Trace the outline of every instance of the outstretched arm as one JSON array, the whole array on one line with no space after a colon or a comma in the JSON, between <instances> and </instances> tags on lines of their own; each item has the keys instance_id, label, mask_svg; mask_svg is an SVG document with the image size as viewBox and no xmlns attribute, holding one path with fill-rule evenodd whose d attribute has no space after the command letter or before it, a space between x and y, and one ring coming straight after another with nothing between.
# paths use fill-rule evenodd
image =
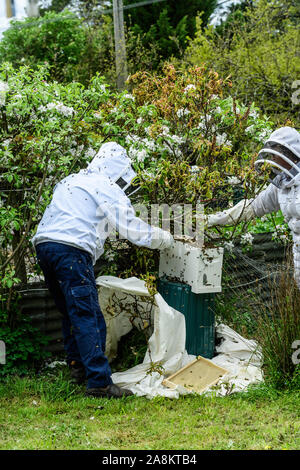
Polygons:
<instances>
[{"instance_id":1,"label":"outstretched arm","mask_svg":"<svg viewBox=\"0 0 300 470\"><path fill-rule=\"evenodd\" d=\"M278 188L272 183L254 199L252 203L253 210L256 217L261 217L266 214L280 210L280 205L278 199Z\"/></svg>"},{"instance_id":2,"label":"outstretched arm","mask_svg":"<svg viewBox=\"0 0 300 470\"><path fill-rule=\"evenodd\" d=\"M207 216L207 226L222 225L233 225L238 222L250 220L255 217L260 217L264 215L280 209L280 206L278 200L278 189L271 183L266 189L253 199L245 199L241 201L233 207L222 212L212 214Z\"/></svg>"},{"instance_id":3,"label":"outstretched arm","mask_svg":"<svg viewBox=\"0 0 300 470\"><path fill-rule=\"evenodd\" d=\"M124 194L124 196L101 208L103 211L111 227L119 233L120 237L128 240L138 246L143 246L152 249L161 249L169 248L173 242L173 236L168 232L163 230L158 227L151 226L138 217L137 217L134 209L129 199Z\"/></svg>"}]
</instances>

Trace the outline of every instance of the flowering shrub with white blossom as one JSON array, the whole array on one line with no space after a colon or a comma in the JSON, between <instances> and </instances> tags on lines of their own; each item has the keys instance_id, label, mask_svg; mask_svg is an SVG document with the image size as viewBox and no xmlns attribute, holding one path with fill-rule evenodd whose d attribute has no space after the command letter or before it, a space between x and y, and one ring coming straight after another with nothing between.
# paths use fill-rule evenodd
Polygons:
<instances>
[{"instance_id":1,"label":"flowering shrub with white blossom","mask_svg":"<svg viewBox=\"0 0 300 470\"><path fill-rule=\"evenodd\" d=\"M27 67L23 67L16 71L9 65L2 65L0 72L0 224L1 228L0 239L1 249L0 253L1 285L2 290L11 289L14 283L28 281L28 270L34 274L35 266L29 267L29 260L34 261L33 252L29 242L35 228L52 196L54 185L68 174L78 171L87 164L101 145L102 137L97 134L98 119L94 116L95 112L107 98L107 88L100 77L96 77L92 80L89 88L85 88L80 84L75 82L65 85L51 81L46 69L41 68L37 71L32 71Z\"/></svg>"},{"instance_id":2,"label":"flowering shrub with white blossom","mask_svg":"<svg viewBox=\"0 0 300 470\"><path fill-rule=\"evenodd\" d=\"M259 233L272 233L272 240L279 244L287 246L292 244L292 235L287 223L286 223L280 210L276 213L269 214L253 220L245 224L241 223L234 227L230 227L222 228L223 237L230 241L224 241L224 246L228 251L232 251L235 245L234 241L235 237L239 240L243 249L250 250L254 240L254 234Z\"/></svg>"},{"instance_id":3,"label":"flowering shrub with white blossom","mask_svg":"<svg viewBox=\"0 0 300 470\"><path fill-rule=\"evenodd\" d=\"M0 260L2 289L11 290L15 283L28 281L28 260L33 260L34 253L29 241L41 216L52 196L54 185L65 176L86 166L103 142L115 140L125 147L139 176L141 187L137 201L146 204L203 204L207 213L233 205L237 192L242 192L244 197L250 197L265 183L266 178L258 179L253 167L253 161L262 143L272 130L272 123L252 104L246 106L231 98L223 98L231 85L228 79L223 80L215 72L204 67L196 67L180 73L168 65L161 76L143 72L130 77L128 84L130 91L112 92L101 77L96 76L87 87L75 82L65 85L51 81L44 68L32 72L27 66L14 71L8 64L0 68L0 203L1 247ZM129 275L136 266L147 271L155 271L155 257L129 247L133 260L128 264L128 256L124 267ZM232 231L206 231L207 240L216 243L216 234L231 247L236 236L246 232L240 228ZM116 271L115 249L107 252L106 260ZM243 237L245 243L251 241L250 235ZM36 266L29 269L34 274Z\"/></svg>"},{"instance_id":4,"label":"flowering shrub with white blossom","mask_svg":"<svg viewBox=\"0 0 300 470\"><path fill-rule=\"evenodd\" d=\"M132 87L132 94L124 93L111 94L109 99L102 107L98 114L99 118L105 121L107 134L113 133L118 141L126 147L130 155L136 162L139 168L155 174L164 160L175 164L179 161L185 161L191 166L197 167L207 181L207 171L215 173L209 189L205 186L205 192L212 195L217 176L235 179L240 182L244 177L251 161L251 157L272 131L272 124L265 116L261 116L258 109L254 105L244 106L230 97L225 99L222 94L230 88L230 80L222 80L215 72L200 67L191 69L186 72L178 72L171 66L166 66L163 77L141 72L129 78L129 83Z\"/></svg>"},{"instance_id":5,"label":"flowering shrub with white blossom","mask_svg":"<svg viewBox=\"0 0 300 470\"><path fill-rule=\"evenodd\" d=\"M260 113L259 109L252 103L247 106L227 95L232 85L228 79L221 79L217 73L204 67L195 67L182 72L170 65L165 67L162 75L140 72L129 78L128 83L132 92L112 93L98 111L98 118L104 122L105 132L124 146L135 163L143 189L143 201L150 204L203 203L206 212L212 212L232 205L239 192L244 198L251 197L266 183L267 175L259 179L253 167L253 163L260 148L273 129L273 123ZM239 236L247 230L246 224L233 230L218 230L219 238L227 241ZM206 231L207 239L216 243L216 229ZM247 233L241 241L250 244L252 239Z\"/></svg>"}]
</instances>

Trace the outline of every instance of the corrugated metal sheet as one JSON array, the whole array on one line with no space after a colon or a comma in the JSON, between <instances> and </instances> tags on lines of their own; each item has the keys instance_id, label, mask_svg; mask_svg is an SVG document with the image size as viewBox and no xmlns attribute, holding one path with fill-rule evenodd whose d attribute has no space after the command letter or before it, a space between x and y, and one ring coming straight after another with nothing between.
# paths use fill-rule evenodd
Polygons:
<instances>
[{"instance_id":1,"label":"corrugated metal sheet","mask_svg":"<svg viewBox=\"0 0 300 470\"><path fill-rule=\"evenodd\" d=\"M46 349L51 352L60 352L64 350L63 346L61 326L61 321L62 317L55 305L54 301L47 288L40 285L29 285L28 289L20 291L21 297L21 311L24 315L28 315L32 320L32 325L38 329L49 338L49 343Z\"/></svg>"}]
</instances>

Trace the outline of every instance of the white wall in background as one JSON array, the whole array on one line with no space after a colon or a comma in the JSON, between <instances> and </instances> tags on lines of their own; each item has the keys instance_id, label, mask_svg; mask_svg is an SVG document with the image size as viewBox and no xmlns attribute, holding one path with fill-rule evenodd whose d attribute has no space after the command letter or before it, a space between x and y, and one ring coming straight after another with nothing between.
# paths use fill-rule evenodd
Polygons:
<instances>
[{"instance_id":1,"label":"white wall in background","mask_svg":"<svg viewBox=\"0 0 300 470\"><path fill-rule=\"evenodd\" d=\"M8 28L9 24L9 19L7 19L6 14L6 1L4 0L0 0L0 39L4 30L5 31ZM27 15L25 13L26 0L14 0L15 10L15 18L21 18Z\"/></svg>"}]
</instances>

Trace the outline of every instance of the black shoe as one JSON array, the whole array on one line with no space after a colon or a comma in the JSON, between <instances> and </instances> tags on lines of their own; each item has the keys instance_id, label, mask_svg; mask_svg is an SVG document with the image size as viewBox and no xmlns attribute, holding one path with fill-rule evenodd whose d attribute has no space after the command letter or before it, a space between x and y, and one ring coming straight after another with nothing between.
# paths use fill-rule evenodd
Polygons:
<instances>
[{"instance_id":1,"label":"black shoe","mask_svg":"<svg viewBox=\"0 0 300 470\"><path fill-rule=\"evenodd\" d=\"M134 394L129 390L127 389L122 389L115 384L111 384L104 388L96 387L98 388L91 388L87 389L86 394L86 396L90 397L105 398L121 398L131 396Z\"/></svg>"},{"instance_id":2,"label":"black shoe","mask_svg":"<svg viewBox=\"0 0 300 470\"><path fill-rule=\"evenodd\" d=\"M69 365L70 372L71 378L71 382L75 384L80 385L84 383L86 379L86 376L85 369L82 363L76 362L77 361L72 361Z\"/></svg>"}]
</instances>

